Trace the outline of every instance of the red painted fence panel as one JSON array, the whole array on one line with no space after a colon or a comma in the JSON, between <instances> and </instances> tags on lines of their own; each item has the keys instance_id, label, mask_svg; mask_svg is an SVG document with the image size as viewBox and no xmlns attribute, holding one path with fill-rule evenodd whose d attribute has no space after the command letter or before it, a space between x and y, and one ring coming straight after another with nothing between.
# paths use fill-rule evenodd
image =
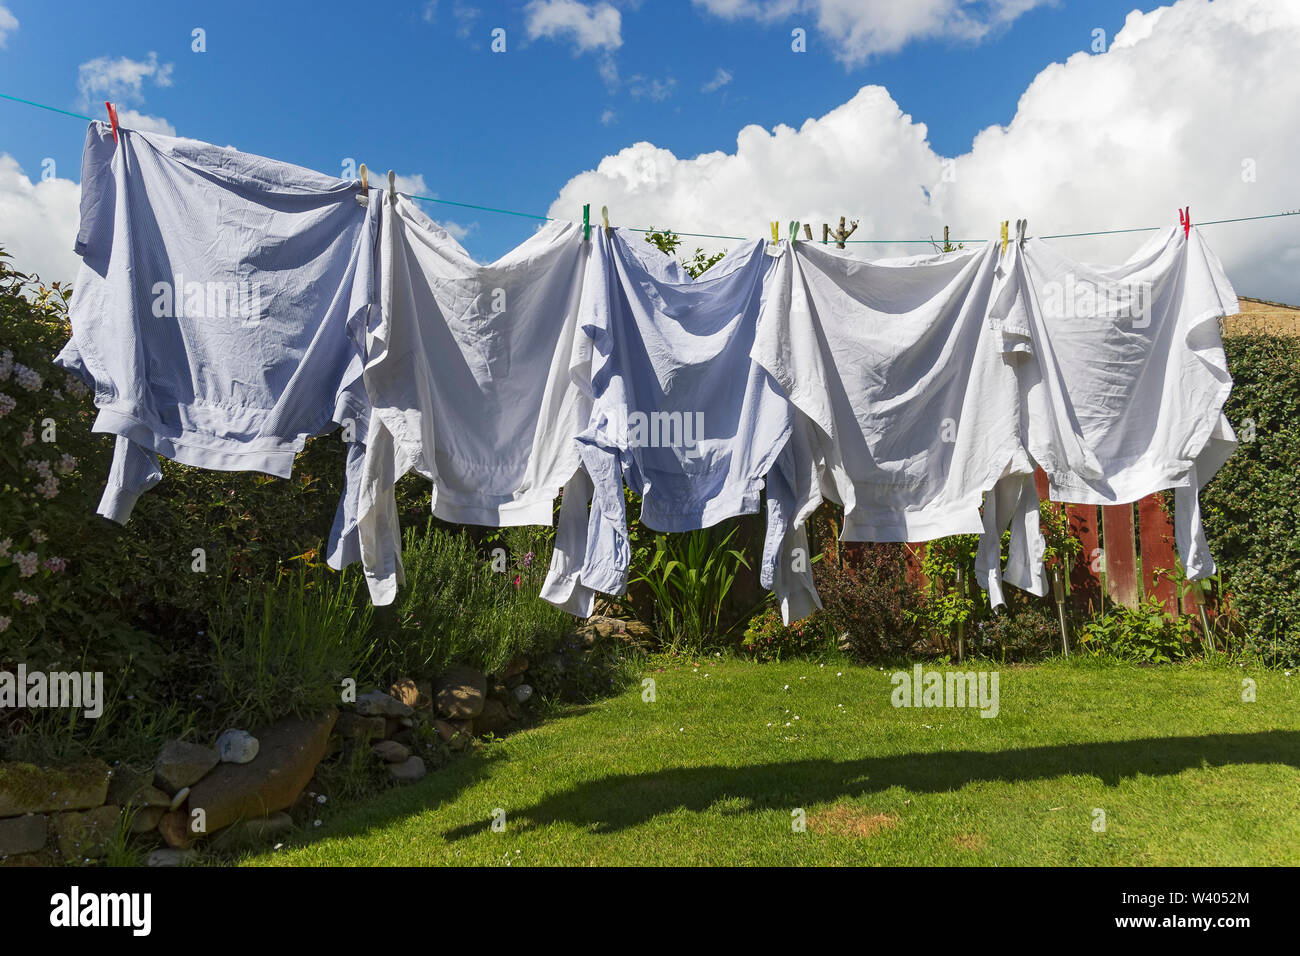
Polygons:
<instances>
[{"instance_id":1,"label":"red painted fence panel","mask_svg":"<svg viewBox=\"0 0 1300 956\"><path fill-rule=\"evenodd\" d=\"M1179 568L1174 543L1174 531L1172 521L1162 506L1158 496L1152 495L1138 502L1138 509L1142 583L1145 594L1158 596L1167 613L1175 615L1179 614L1178 587L1170 572L1157 576L1158 571L1172 572Z\"/></svg>"},{"instance_id":2,"label":"red painted fence panel","mask_svg":"<svg viewBox=\"0 0 1300 956\"><path fill-rule=\"evenodd\" d=\"M1137 571L1136 547L1134 537L1134 508L1132 504L1102 506L1102 545L1104 556L1104 571L1108 595L1115 602L1130 608L1136 608L1140 601L1141 589Z\"/></svg>"}]
</instances>

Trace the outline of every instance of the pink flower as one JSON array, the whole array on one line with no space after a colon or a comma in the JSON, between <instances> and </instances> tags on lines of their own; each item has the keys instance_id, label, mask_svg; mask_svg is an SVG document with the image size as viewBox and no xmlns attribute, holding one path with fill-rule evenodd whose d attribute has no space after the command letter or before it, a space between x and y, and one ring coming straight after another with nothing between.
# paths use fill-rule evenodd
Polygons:
<instances>
[{"instance_id":1,"label":"pink flower","mask_svg":"<svg viewBox=\"0 0 1300 956\"><path fill-rule=\"evenodd\" d=\"M37 391L42 387L43 381L41 377L37 372L18 363L13 364L13 378L22 387L31 392Z\"/></svg>"},{"instance_id":2,"label":"pink flower","mask_svg":"<svg viewBox=\"0 0 1300 956\"><path fill-rule=\"evenodd\" d=\"M33 432L33 427L30 423L22 434L22 441L21 445L24 447L31 445L36 441Z\"/></svg>"},{"instance_id":3,"label":"pink flower","mask_svg":"<svg viewBox=\"0 0 1300 956\"><path fill-rule=\"evenodd\" d=\"M78 461L73 455L64 453L61 457L54 469L60 474L67 475L77 468Z\"/></svg>"},{"instance_id":4,"label":"pink flower","mask_svg":"<svg viewBox=\"0 0 1300 956\"><path fill-rule=\"evenodd\" d=\"M13 592L13 599L25 605L32 605L38 602L39 598L37 596L21 590Z\"/></svg>"},{"instance_id":5,"label":"pink flower","mask_svg":"<svg viewBox=\"0 0 1300 956\"><path fill-rule=\"evenodd\" d=\"M31 459L26 462L26 467L30 470L34 470L41 478L49 478L52 473L51 467L49 462L39 459Z\"/></svg>"},{"instance_id":6,"label":"pink flower","mask_svg":"<svg viewBox=\"0 0 1300 956\"><path fill-rule=\"evenodd\" d=\"M0 541L0 559L6 558L10 557L10 548L12 545L12 538L6 538Z\"/></svg>"},{"instance_id":7,"label":"pink flower","mask_svg":"<svg viewBox=\"0 0 1300 956\"><path fill-rule=\"evenodd\" d=\"M51 476L36 486L36 491L48 500L54 498L59 492L59 480L55 477Z\"/></svg>"},{"instance_id":8,"label":"pink flower","mask_svg":"<svg viewBox=\"0 0 1300 956\"><path fill-rule=\"evenodd\" d=\"M50 557L44 562L44 566L50 571L54 573L58 573L64 571L68 565L67 559L60 557Z\"/></svg>"},{"instance_id":9,"label":"pink flower","mask_svg":"<svg viewBox=\"0 0 1300 956\"><path fill-rule=\"evenodd\" d=\"M20 578L27 578L33 576L37 571L39 567L39 557L36 551L30 552L16 552L13 556L14 563L18 566Z\"/></svg>"},{"instance_id":10,"label":"pink flower","mask_svg":"<svg viewBox=\"0 0 1300 956\"><path fill-rule=\"evenodd\" d=\"M48 539L46 533L38 529L30 531L31 540L37 543L45 543Z\"/></svg>"},{"instance_id":11,"label":"pink flower","mask_svg":"<svg viewBox=\"0 0 1300 956\"><path fill-rule=\"evenodd\" d=\"M7 416L15 408L17 404L16 400L7 394L0 392L0 418Z\"/></svg>"},{"instance_id":12,"label":"pink flower","mask_svg":"<svg viewBox=\"0 0 1300 956\"><path fill-rule=\"evenodd\" d=\"M11 618L7 617L0 617L0 632L4 632L10 627L11 623Z\"/></svg>"}]
</instances>

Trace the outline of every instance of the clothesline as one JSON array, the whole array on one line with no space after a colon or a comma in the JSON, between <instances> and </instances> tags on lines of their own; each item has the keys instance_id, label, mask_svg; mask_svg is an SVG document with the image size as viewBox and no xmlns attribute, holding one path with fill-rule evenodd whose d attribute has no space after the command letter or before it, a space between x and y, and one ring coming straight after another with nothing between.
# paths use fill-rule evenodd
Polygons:
<instances>
[{"instance_id":1,"label":"clothesline","mask_svg":"<svg viewBox=\"0 0 1300 956\"><path fill-rule=\"evenodd\" d=\"M500 214L546 221L557 221L557 217L553 217L427 196L411 195L411 199ZM1038 236L1043 239L1075 238L1157 231L1164 227L1154 226ZM749 241L752 237L712 234L637 227L620 227L632 232L648 233L667 232L683 237L717 239L735 241ZM1213 225L1300 216L1300 209L1278 213L1198 222L1198 226ZM92 122L94 117L6 94L0 92L0 98ZM935 244L937 240L932 237L917 239L843 239L844 244ZM986 238L971 239L949 239L950 245L990 241Z\"/></svg>"}]
</instances>

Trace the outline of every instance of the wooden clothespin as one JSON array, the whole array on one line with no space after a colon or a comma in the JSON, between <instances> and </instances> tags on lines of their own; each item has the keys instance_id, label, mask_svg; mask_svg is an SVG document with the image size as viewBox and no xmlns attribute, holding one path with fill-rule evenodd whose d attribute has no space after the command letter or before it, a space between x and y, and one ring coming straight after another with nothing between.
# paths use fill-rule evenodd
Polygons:
<instances>
[{"instance_id":1,"label":"wooden clothespin","mask_svg":"<svg viewBox=\"0 0 1300 956\"><path fill-rule=\"evenodd\" d=\"M113 136L115 143L118 141L119 122L117 112L113 104L105 100L105 104L110 121Z\"/></svg>"},{"instance_id":2,"label":"wooden clothespin","mask_svg":"<svg viewBox=\"0 0 1300 956\"><path fill-rule=\"evenodd\" d=\"M829 224L823 223L822 243L825 245L829 241L830 228Z\"/></svg>"},{"instance_id":3,"label":"wooden clothespin","mask_svg":"<svg viewBox=\"0 0 1300 956\"><path fill-rule=\"evenodd\" d=\"M388 172L389 198L392 204L396 204L397 192L395 184L395 173L391 168Z\"/></svg>"},{"instance_id":4,"label":"wooden clothespin","mask_svg":"<svg viewBox=\"0 0 1300 956\"><path fill-rule=\"evenodd\" d=\"M1190 207L1185 207L1179 211L1180 219L1180 223L1184 229L1185 238L1189 238L1191 225L1190 212Z\"/></svg>"},{"instance_id":5,"label":"wooden clothespin","mask_svg":"<svg viewBox=\"0 0 1300 956\"><path fill-rule=\"evenodd\" d=\"M805 223L804 222L803 227L804 233L806 240L811 241L813 240L813 236L811 228L809 224Z\"/></svg>"},{"instance_id":6,"label":"wooden clothespin","mask_svg":"<svg viewBox=\"0 0 1300 956\"><path fill-rule=\"evenodd\" d=\"M588 241L590 237L590 204L584 204L583 209L583 233L584 241Z\"/></svg>"},{"instance_id":7,"label":"wooden clothespin","mask_svg":"<svg viewBox=\"0 0 1300 956\"><path fill-rule=\"evenodd\" d=\"M1009 241L1009 221L1002 221L1000 228L1001 253L1004 257Z\"/></svg>"},{"instance_id":8,"label":"wooden clothespin","mask_svg":"<svg viewBox=\"0 0 1300 956\"><path fill-rule=\"evenodd\" d=\"M845 221L845 217L841 215L838 230L834 233L837 248L844 249L847 238L855 231L858 226L858 221L854 220L846 231ZM829 228L824 225L824 237Z\"/></svg>"},{"instance_id":9,"label":"wooden clothespin","mask_svg":"<svg viewBox=\"0 0 1300 956\"><path fill-rule=\"evenodd\" d=\"M357 199L358 203L363 206L368 205L369 196L368 181L368 174L366 166L363 162L359 167L359 176L361 184L361 192Z\"/></svg>"},{"instance_id":10,"label":"wooden clothespin","mask_svg":"<svg viewBox=\"0 0 1300 956\"><path fill-rule=\"evenodd\" d=\"M608 237L612 235L612 231L609 223L608 214L608 206L601 206L601 212L605 235Z\"/></svg>"}]
</instances>

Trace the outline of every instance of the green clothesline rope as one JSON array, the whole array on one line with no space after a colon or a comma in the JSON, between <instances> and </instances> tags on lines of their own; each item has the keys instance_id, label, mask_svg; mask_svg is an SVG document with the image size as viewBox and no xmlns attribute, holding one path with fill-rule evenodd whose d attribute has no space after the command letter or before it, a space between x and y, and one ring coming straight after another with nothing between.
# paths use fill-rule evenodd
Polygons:
<instances>
[{"instance_id":1,"label":"green clothesline rope","mask_svg":"<svg viewBox=\"0 0 1300 956\"><path fill-rule=\"evenodd\" d=\"M543 221L557 221L552 217L412 194L411 199ZM1154 231L1158 231L1163 227L1141 227L1137 228L1039 236L1043 239L1076 238ZM0 98L92 122L93 117L6 94L0 92ZM1254 221L1300 215L1299 209L1280 213L1200 222L1198 226ZM938 239L922 239L842 240L849 244L938 244ZM737 241L748 241L750 237L684 232L672 232L676 236ZM960 244L992 241L986 238L974 239L950 239L948 244ZM633 232L650 233L673 231L631 227L621 227Z\"/></svg>"}]
</instances>

